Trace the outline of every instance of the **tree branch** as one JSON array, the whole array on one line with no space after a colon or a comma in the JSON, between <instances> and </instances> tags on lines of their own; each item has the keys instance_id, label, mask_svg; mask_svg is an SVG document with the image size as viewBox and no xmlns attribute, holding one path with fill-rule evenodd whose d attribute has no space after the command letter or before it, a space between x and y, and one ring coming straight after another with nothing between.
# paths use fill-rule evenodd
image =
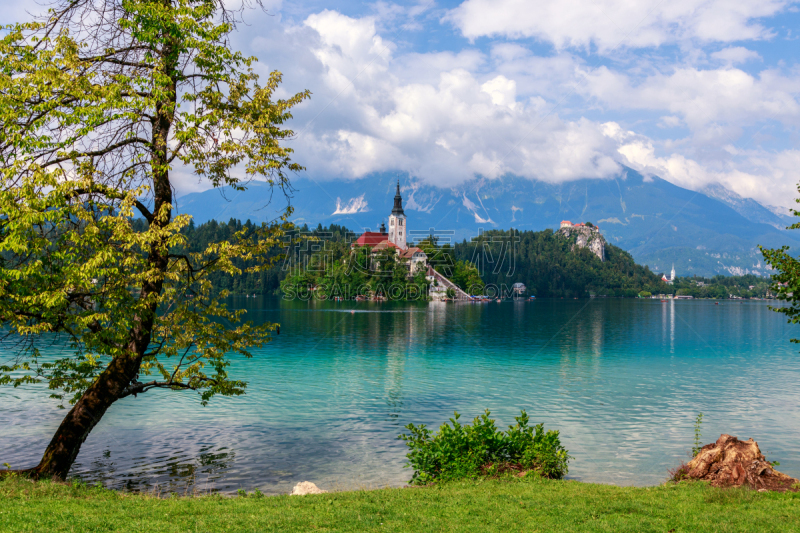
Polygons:
<instances>
[{"instance_id":1,"label":"tree branch","mask_svg":"<svg viewBox=\"0 0 800 533\"><path fill-rule=\"evenodd\" d=\"M133 137L111 145L100 150L81 152L74 151L67 156L48 161L42 164L43 167L72 160L76 157L94 157L103 156L117 149L131 144L140 143L145 145L147 147L151 149L152 145L150 141L137 137Z\"/></svg>"},{"instance_id":2,"label":"tree branch","mask_svg":"<svg viewBox=\"0 0 800 533\"><path fill-rule=\"evenodd\" d=\"M110 199L125 200L125 195L103 185L97 184L93 184L93 186L88 188L79 188L74 190L73 192L76 196L83 194L102 194ZM146 206L137 199L133 203L149 223L153 221L153 215Z\"/></svg>"},{"instance_id":3,"label":"tree branch","mask_svg":"<svg viewBox=\"0 0 800 533\"><path fill-rule=\"evenodd\" d=\"M139 394L145 393L155 388L182 389L185 390L197 390L201 387L187 384L170 381L164 381L160 382L155 380L143 383L135 380L128 386L124 389L122 393L117 399L121 399L131 395L135 397ZM213 382L214 380L207 378L192 378L198 380L202 383Z\"/></svg>"}]
</instances>

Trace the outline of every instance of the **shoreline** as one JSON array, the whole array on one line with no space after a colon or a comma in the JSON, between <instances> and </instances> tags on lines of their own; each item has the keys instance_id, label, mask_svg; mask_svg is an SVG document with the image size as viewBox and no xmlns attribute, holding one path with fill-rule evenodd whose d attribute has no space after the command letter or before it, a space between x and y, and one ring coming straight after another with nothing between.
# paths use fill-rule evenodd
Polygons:
<instances>
[{"instance_id":1,"label":"shoreline","mask_svg":"<svg viewBox=\"0 0 800 533\"><path fill-rule=\"evenodd\" d=\"M678 531L705 532L730 531L787 531L795 529L800 493L761 493L753 490L713 488L702 482L685 482L638 488L585 483L569 480L480 480L456 482L413 490L393 488L292 496L267 497L253 493L231 497L219 495L158 498L152 495L125 493L83 485L4 479L0 479L0 496L5 504L0 511L0 531L26 532L121 531L143 530L152 532L223 531L234 533L249 531L503 531Z\"/></svg>"}]
</instances>

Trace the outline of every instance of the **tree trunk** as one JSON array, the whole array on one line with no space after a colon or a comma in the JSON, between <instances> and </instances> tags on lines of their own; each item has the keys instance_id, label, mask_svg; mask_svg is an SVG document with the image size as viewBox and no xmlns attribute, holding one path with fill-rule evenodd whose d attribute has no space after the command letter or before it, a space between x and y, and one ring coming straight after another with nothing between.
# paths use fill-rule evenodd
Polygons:
<instances>
[{"instance_id":1,"label":"tree trunk","mask_svg":"<svg viewBox=\"0 0 800 533\"><path fill-rule=\"evenodd\" d=\"M114 359L94 383L88 388L62 421L46 450L39 464L30 470L22 471L36 478L55 478L61 480L65 479L80 450L82 444L109 407L119 398L126 387L138 374L140 359L135 357L120 357Z\"/></svg>"},{"instance_id":2,"label":"tree trunk","mask_svg":"<svg viewBox=\"0 0 800 533\"><path fill-rule=\"evenodd\" d=\"M131 331L127 355L114 358L94 383L90 385L62 421L46 450L39 464L34 468L20 471L34 478L52 478L64 480L77 456L83 443L110 406L121 397L125 390L138 376L142 359L151 341L151 333L158 305L158 298L163 288L163 279L168 267L169 256L163 242L152 244L148 252L147 260L150 270L158 271L162 275L142 283L139 300L147 303ZM154 200L153 220L149 221L151 225L162 228L169 224L171 217L172 191L170 183L167 141L173 121L177 102L176 78L177 56L172 53L173 46L167 45L160 53L167 58L167 72L172 79L168 98L156 104L156 115L152 131L153 149L151 160Z\"/></svg>"}]
</instances>

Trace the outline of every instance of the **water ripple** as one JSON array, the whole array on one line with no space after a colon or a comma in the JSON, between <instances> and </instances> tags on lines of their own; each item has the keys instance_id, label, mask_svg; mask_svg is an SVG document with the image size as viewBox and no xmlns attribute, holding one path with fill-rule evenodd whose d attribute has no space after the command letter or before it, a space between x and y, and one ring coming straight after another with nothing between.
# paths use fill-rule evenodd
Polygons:
<instances>
[{"instance_id":1,"label":"water ripple","mask_svg":"<svg viewBox=\"0 0 800 533\"><path fill-rule=\"evenodd\" d=\"M580 480L628 485L650 485L664 481L666 470L685 458L692 445L694 416L704 412L703 441L710 442L723 432L756 439L769 459L781 461L781 470L800 477L800 362L789 340L794 331L763 303L660 302L623 300L523 302L473 305L284 302L276 299L239 299L231 302L247 309L249 319L281 322L281 335L249 360L235 359L230 374L250 382L246 396L216 399L203 408L195 395L158 391L120 401L108 413L84 444L71 474L112 487L163 492L261 490L266 493L286 493L297 481L310 480L325 488L400 486L408 480L403 443L395 438L409 422L439 426L457 410L468 420L489 408L501 426L510 424L520 409L526 409L533 420L559 430L574 459L569 476ZM0 388L0 461L22 468L36 463L62 416L44 391L29 387Z\"/></svg>"}]
</instances>

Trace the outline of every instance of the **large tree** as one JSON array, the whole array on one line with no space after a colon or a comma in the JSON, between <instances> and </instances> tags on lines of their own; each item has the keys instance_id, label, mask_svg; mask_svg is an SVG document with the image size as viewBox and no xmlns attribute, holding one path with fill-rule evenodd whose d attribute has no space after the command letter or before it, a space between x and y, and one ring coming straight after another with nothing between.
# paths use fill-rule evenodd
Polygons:
<instances>
[{"instance_id":1,"label":"large tree","mask_svg":"<svg viewBox=\"0 0 800 533\"><path fill-rule=\"evenodd\" d=\"M212 244L200 253L182 253L181 230L191 219L175 213L174 184L176 168L214 185L242 190L252 178L266 180L276 191L288 191L288 174L301 168L290 160L291 150L281 144L293 134L282 126L293 107L309 95L306 91L284 100L274 98L282 76L274 71L262 86L253 69L254 60L232 50L228 39L238 13L227 10L221 0L57 0L45 19L6 27L0 45L0 319L3 330L20 341L10 360L0 361L0 384L42 384L69 409L37 466L27 470L32 476L65 478L85 439L107 410L119 399L159 389L198 391L203 404L216 394L241 395L246 385L227 376L231 353L249 355L248 348L268 342L275 324L248 324L240 312L226 309L222 295L213 296L207 276L213 271L238 272L233 260L266 257L287 227L288 205L282 202L273 223L244 228L231 241ZM56 339L67 348L64 357L44 357L37 348Z\"/></svg>"},{"instance_id":2,"label":"large tree","mask_svg":"<svg viewBox=\"0 0 800 533\"><path fill-rule=\"evenodd\" d=\"M800 259L790 254L788 245L775 249L766 249L759 246L766 262L774 271L772 278L773 284L771 288L778 300L786 301L789 305L778 307L773 307L772 310L786 315L788 323L800 324ZM792 230L800 229L800 221L786 228ZM800 210L792 210L792 215L800 217ZM790 342L800 343L800 339L794 338ZM795 202L800 203L799 197ZM797 190L800 191L800 185Z\"/></svg>"}]
</instances>

